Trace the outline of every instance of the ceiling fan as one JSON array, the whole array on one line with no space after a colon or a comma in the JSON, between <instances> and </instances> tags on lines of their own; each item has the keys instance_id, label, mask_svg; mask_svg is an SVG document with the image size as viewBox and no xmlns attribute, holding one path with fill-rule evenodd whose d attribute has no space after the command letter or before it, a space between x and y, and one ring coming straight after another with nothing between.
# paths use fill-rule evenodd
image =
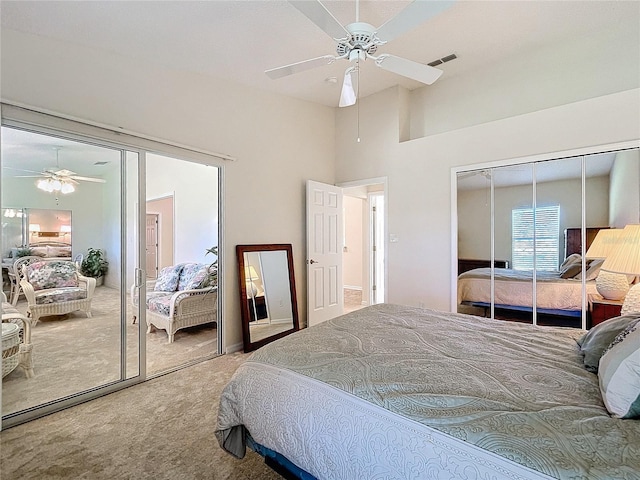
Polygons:
<instances>
[{"instance_id":1,"label":"ceiling fan","mask_svg":"<svg viewBox=\"0 0 640 480\"><path fill-rule=\"evenodd\" d=\"M343 26L319 0L288 0L291 4L337 42L336 55L326 55L264 71L272 80L332 63L338 60L345 59L354 64L346 69L339 104L340 108L356 104L358 81L354 83L353 74L359 74L360 61L372 59L376 66L393 73L416 80L427 85L434 83L443 72L436 68L389 54L374 55L380 46L414 28L452 5L455 1L435 1L415 0L396 15L378 28L359 20L359 1L356 0L356 22Z\"/></svg>"},{"instance_id":2,"label":"ceiling fan","mask_svg":"<svg viewBox=\"0 0 640 480\"><path fill-rule=\"evenodd\" d=\"M59 148L56 148L56 167L47 168L40 172L29 170L21 169L5 166L4 168L20 171L26 173L36 174L34 175L16 175L16 178L40 178L36 183L38 188L49 193L56 192L60 192L64 194L72 193L75 189L75 185L82 181L97 183L106 183L105 179L81 176L70 170L66 169L61 169L59 165Z\"/></svg>"}]
</instances>

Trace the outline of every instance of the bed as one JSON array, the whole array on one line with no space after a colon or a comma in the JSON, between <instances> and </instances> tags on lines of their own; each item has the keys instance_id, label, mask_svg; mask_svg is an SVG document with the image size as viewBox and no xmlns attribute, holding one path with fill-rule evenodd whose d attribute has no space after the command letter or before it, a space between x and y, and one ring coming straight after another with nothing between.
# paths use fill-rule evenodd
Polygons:
<instances>
[{"instance_id":1,"label":"bed","mask_svg":"<svg viewBox=\"0 0 640 480\"><path fill-rule=\"evenodd\" d=\"M536 271L536 311L539 324L580 327L582 314L582 277L581 273L582 261L582 228L566 228L564 236L564 245L565 259L557 272ZM494 304L497 318L506 318L531 322L533 306L533 272L506 268L495 268ZM474 268L460 273L458 277L458 311L464 313L481 313L488 317L491 306L491 268ZM600 298L594 283L603 261L586 259L586 301L593 297ZM609 227L588 227L585 231L585 251L587 251L599 231Z\"/></svg>"},{"instance_id":2,"label":"bed","mask_svg":"<svg viewBox=\"0 0 640 480\"><path fill-rule=\"evenodd\" d=\"M241 459L248 445L272 461L289 466L302 478L335 479L545 479L638 479L640 470L640 420L612 418L605 407L597 375L586 370L577 340L584 334L583 330L529 325L396 305L384 304L367 307L288 336L257 350L235 373L221 395L216 436L222 448Z\"/></svg>"},{"instance_id":3,"label":"bed","mask_svg":"<svg viewBox=\"0 0 640 480\"><path fill-rule=\"evenodd\" d=\"M571 278L562 278L561 272L551 272L537 271L536 276L536 308L538 313L550 315L564 316L580 318L582 310L582 280L579 276ZM532 311L533 298L533 272L520 270L496 268L494 272L494 300L496 308L507 310ZM475 307L490 308L491 302L491 268L478 268L463 273L458 276L458 305L469 305ZM598 295L595 284L596 273L587 277L586 285L587 300L591 296Z\"/></svg>"}]
</instances>

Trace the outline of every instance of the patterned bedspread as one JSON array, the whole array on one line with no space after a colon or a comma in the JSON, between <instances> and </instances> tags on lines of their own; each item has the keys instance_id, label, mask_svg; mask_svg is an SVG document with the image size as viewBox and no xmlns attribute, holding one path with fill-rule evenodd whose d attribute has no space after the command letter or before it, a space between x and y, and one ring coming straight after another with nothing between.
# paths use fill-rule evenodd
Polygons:
<instances>
[{"instance_id":1,"label":"patterned bedspread","mask_svg":"<svg viewBox=\"0 0 640 480\"><path fill-rule=\"evenodd\" d=\"M268 345L257 351L236 373L221 397L218 438L222 445L230 446L229 436L237 425L244 425L252 435L263 430L255 411L269 412L274 402L289 401L291 406L297 403L293 397L288 400L273 387L273 393L241 390L260 386L261 365L265 365L265 378L296 379L290 375L269 374L280 371L311 379L289 389L300 395L315 382L323 386L318 398L334 390L334 397L355 397L360 401L457 441L487 452L551 477L561 479L640 479L640 421L615 419L609 416L602 402L597 376L584 369L576 340L583 332L578 330L527 325L402 306L385 304L369 307L307 329ZM314 431L313 423L323 416L320 411L310 420L303 411L288 415L290 423L282 435L297 445L292 450L302 452L327 439L297 437L294 432ZM437 475L432 462L430 477L417 467L383 478L457 478ZM444 471L448 456L436 442L435 455ZM486 478L542 478L534 476L503 473ZM319 478L342 478L324 466ZM422 437L416 432L416 444L407 443L405 449L417 449ZM381 442L373 430L365 442ZM299 467L320 468L301 458ZM355 444L342 446L345 450L358 451ZM306 408L313 413L313 400L307 401ZM296 425L296 417L303 419L307 426ZM331 419L341 408L332 406ZM357 429L344 420L344 429ZM263 380L261 388L270 388Z\"/></svg>"}]
</instances>

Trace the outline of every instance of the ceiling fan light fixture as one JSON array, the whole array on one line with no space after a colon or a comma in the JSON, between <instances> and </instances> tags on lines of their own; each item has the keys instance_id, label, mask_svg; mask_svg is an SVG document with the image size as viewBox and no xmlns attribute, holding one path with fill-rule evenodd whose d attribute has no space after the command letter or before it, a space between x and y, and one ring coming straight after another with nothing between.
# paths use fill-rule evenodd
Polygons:
<instances>
[{"instance_id":1,"label":"ceiling fan light fixture","mask_svg":"<svg viewBox=\"0 0 640 480\"><path fill-rule=\"evenodd\" d=\"M75 187L70 183L66 182L63 182L61 186L60 190L62 194L67 194L72 193L75 191Z\"/></svg>"},{"instance_id":2,"label":"ceiling fan light fixture","mask_svg":"<svg viewBox=\"0 0 640 480\"><path fill-rule=\"evenodd\" d=\"M36 184L38 189L40 189L46 192L50 193L53 191L53 187L50 179L39 179Z\"/></svg>"}]
</instances>

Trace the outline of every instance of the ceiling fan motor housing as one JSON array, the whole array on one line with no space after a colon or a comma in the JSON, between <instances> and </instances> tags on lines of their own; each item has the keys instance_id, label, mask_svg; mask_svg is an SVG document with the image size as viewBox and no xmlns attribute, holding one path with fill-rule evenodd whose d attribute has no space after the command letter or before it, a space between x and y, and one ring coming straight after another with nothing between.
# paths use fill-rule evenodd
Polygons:
<instances>
[{"instance_id":1,"label":"ceiling fan motor housing","mask_svg":"<svg viewBox=\"0 0 640 480\"><path fill-rule=\"evenodd\" d=\"M336 51L339 56L348 56L349 61L357 57L350 55L354 51L358 51L358 58L363 59L367 54L372 55L377 51L378 44L383 43L375 37L375 29L372 25L362 22L357 22L349 24L345 28L350 34L349 38L343 41L338 42Z\"/></svg>"}]
</instances>

